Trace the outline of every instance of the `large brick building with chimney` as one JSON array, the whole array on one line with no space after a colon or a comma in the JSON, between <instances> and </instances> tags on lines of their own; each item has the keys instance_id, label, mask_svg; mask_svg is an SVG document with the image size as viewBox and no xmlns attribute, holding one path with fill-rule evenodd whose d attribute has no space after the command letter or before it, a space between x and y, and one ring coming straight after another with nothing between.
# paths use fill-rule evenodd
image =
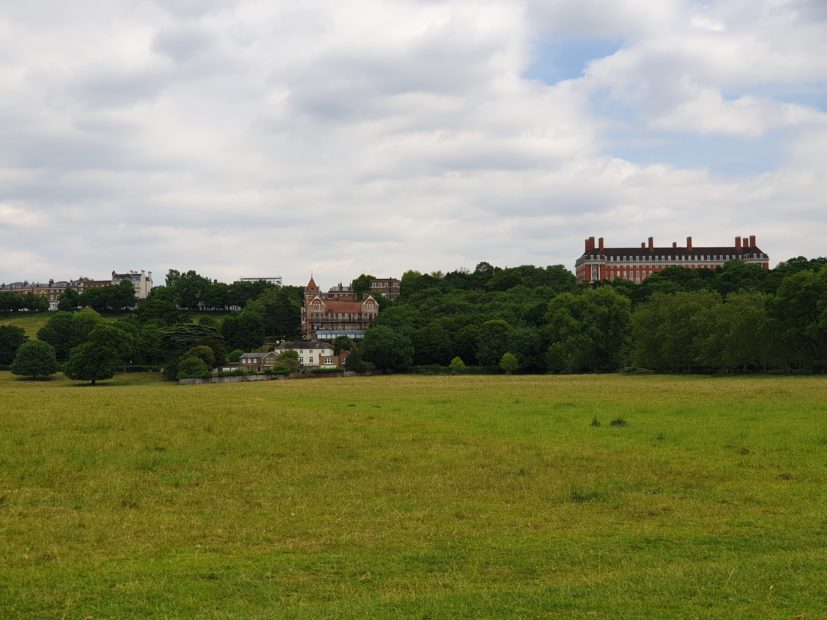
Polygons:
<instances>
[{"instance_id":1,"label":"large brick building with chimney","mask_svg":"<svg viewBox=\"0 0 827 620\"><path fill-rule=\"evenodd\" d=\"M612 248L606 247L602 237L596 241L592 236L585 240L585 252L576 260L576 277L578 282L596 282L606 280L626 279L638 284L654 273L675 266L693 269L711 269L723 266L728 261L737 260L769 269L769 257L757 247L755 235L740 237L735 237L734 246L694 247L692 237L687 238L685 247L680 247L674 242L668 247L656 247L652 237L638 247L628 247Z\"/></svg>"},{"instance_id":2,"label":"large brick building with chimney","mask_svg":"<svg viewBox=\"0 0 827 620\"><path fill-rule=\"evenodd\" d=\"M365 331L375 320L379 312L379 304L370 294L363 299L359 299L353 290L340 284L326 293L322 292L312 277L305 289L301 318L302 336L307 340L331 340L343 335L355 339L362 339Z\"/></svg>"}]
</instances>

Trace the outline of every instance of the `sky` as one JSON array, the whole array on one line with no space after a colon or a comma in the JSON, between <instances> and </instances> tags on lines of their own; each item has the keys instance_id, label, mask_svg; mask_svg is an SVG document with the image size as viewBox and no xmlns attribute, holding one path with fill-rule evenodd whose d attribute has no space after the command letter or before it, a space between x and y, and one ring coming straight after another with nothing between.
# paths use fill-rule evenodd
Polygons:
<instances>
[{"instance_id":1,"label":"sky","mask_svg":"<svg viewBox=\"0 0 827 620\"><path fill-rule=\"evenodd\" d=\"M31 0L0 2L0 282L97 277L132 269L152 271L156 286L171 267L230 282L240 277L282 276L287 284L305 284L312 273L322 288L365 274L400 277L409 268L424 272L471 269L482 260L500 266L563 264L572 270L588 236L605 237L607 246L635 246L652 235L659 246L693 236L695 246L731 245L735 236L754 235L773 263L795 256L824 256L827 233L827 3L822 0L455 0L304 0L300 3L269 0Z\"/></svg>"}]
</instances>

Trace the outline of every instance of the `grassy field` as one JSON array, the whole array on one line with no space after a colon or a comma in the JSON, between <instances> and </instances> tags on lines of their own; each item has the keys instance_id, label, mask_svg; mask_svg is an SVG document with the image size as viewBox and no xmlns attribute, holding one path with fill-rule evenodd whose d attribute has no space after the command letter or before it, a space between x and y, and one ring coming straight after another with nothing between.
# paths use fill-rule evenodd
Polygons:
<instances>
[{"instance_id":1,"label":"grassy field","mask_svg":"<svg viewBox=\"0 0 827 620\"><path fill-rule=\"evenodd\" d=\"M94 388L65 382L29 383L0 372L0 616L44 618L325 617L826 618L827 607L827 378L565 377L385 377L188 386L159 383L153 375L124 377Z\"/></svg>"}]
</instances>

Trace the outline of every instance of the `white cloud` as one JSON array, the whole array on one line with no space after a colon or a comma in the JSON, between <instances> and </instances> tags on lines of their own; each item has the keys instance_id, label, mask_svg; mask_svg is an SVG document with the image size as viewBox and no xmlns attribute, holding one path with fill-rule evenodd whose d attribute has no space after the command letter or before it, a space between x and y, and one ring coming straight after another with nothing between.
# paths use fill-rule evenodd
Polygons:
<instances>
[{"instance_id":1,"label":"white cloud","mask_svg":"<svg viewBox=\"0 0 827 620\"><path fill-rule=\"evenodd\" d=\"M818 84L827 67L818 3L729 0L707 5L686 1L421 2L417 0L280 3L258 0L229 2L71 3L41 1L0 7L0 206L0 235L8 259L0 262L0 280L106 275L112 269L147 268L159 277L172 266L226 279L263 271L299 283L314 269L320 282L334 283L365 272L399 276L404 269L446 270L486 260L501 264L574 262L584 236L601 233L625 244L651 235L681 239L690 233L718 244L749 229L775 244L766 248L774 257L789 250L818 254L817 233L825 231L819 198L827 193L818 153L825 114L808 103L785 100L775 89ZM616 105L634 111L626 127L643 138L672 132L743 136L752 140L786 127L784 167L761 175L733 177L711 168L685 170L667 159L649 166L620 158L605 133L618 123L593 102L605 91ZM591 61L584 78L550 85L521 78L541 37L620 39L623 47L612 56ZM793 208L799 232L782 213Z\"/></svg>"}]
</instances>

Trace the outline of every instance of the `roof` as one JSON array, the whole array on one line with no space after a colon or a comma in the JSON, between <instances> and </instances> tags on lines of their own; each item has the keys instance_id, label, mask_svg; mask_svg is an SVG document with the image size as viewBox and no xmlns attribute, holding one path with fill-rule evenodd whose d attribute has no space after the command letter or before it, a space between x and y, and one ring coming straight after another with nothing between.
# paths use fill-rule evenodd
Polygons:
<instances>
[{"instance_id":1,"label":"roof","mask_svg":"<svg viewBox=\"0 0 827 620\"><path fill-rule=\"evenodd\" d=\"M375 301L370 295L365 301L353 301L331 300L322 300L319 298L325 308L325 312L342 313L361 313L363 309L363 304L369 299ZM316 298L310 302L310 304L314 302Z\"/></svg>"},{"instance_id":2,"label":"roof","mask_svg":"<svg viewBox=\"0 0 827 620\"><path fill-rule=\"evenodd\" d=\"M650 250L648 247L606 248L602 249L598 248L584 253L583 256L596 258L602 256L611 257L647 256L666 257L678 256L693 257L708 255L730 255L743 257L755 254L762 258L769 258L758 247L750 247L718 246L716 247L655 247Z\"/></svg>"},{"instance_id":3,"label":"roof","mask_svg":"<svg viewBox=\"0 0 827 620\"><path fill-rule=\"evenodd\" d=\"M241 355L241 359L261 359L271 354L273 352L260 353L262 352L255 352L253 353L245 353Z\"/></svg>"},{"instance_id":4,"label":"roof","mask_svg":"<svg viewBox=\"0 0 827 620\"><path fill-rule=\"evenodd\" d=\"M317 341L299 341L295 342L288 342L282 343L276 347L276 350L285 351L283 350L304 349L331 349L333 348L331 344Z\"/></svg>"}]
</instances>

